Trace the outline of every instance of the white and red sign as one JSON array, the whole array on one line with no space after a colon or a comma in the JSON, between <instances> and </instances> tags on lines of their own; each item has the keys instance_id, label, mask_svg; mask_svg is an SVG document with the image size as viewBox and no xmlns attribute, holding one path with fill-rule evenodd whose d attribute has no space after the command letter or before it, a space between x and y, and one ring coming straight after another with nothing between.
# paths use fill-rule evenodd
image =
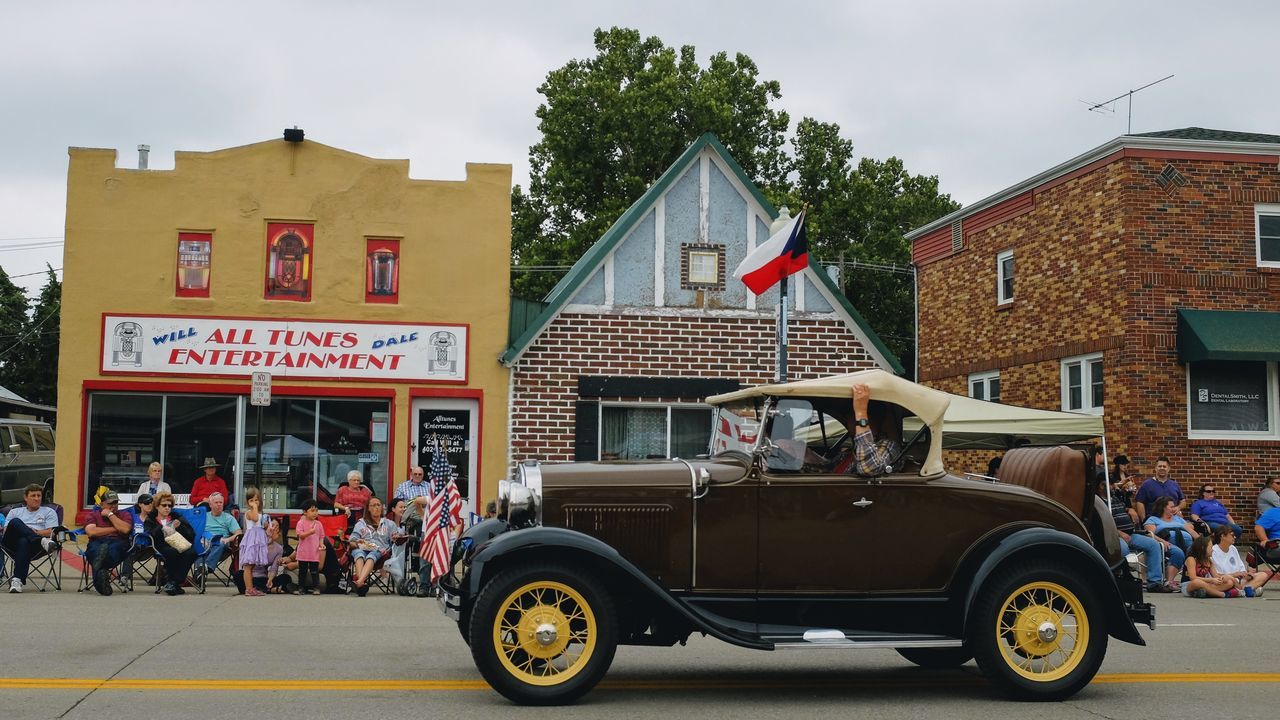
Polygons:
<instances>
[{"instance_id":1,"label":"white and red sign","mask_svg":"<svg viewBox=\"0 0 1280 720\"><path fill-rule=\"evenodd\" d=\"M255 372L267 372L274 378L419 382L466 382L468 365L468 326L462 325L259 319L103 314L101 373L112 374L249 377Z\"/></svg>"}]
</instances>

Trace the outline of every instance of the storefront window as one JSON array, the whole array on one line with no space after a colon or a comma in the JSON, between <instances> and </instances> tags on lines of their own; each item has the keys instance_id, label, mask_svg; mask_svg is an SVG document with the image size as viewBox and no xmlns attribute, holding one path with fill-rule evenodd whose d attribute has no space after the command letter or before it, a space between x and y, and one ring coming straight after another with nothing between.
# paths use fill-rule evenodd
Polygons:
<instances>
[{"instance_id":1,"label":"storefront window","mask_svg":"<svg viewBox=\"0 0 1280 720\"><path fill-rule=\"evenodd\" d=\"M223 464L219 471L237 502L243 501L243 488L257 485L257 409L237 395L183 395L91 393L84 502L90 504L100 484L118 492L134 493L147 476L147 465L156 460L165 466L164 478L177 494L188 493L206 457ZM304 500L315 497L324 509L332 507L333 494L350 469L361 470L367 486L381 496L386 492L390 463L387 428L391 408L388 400L334 399L274 397L272 405L263 408L262 485L266 509L296 511Z\"/></svg>"},{"instance_id":2,"label":"storefront window","mask_svg":"<svg viewBox=\"0 0 1280 720\"><path fill-rule=\"evenodd\" d=\"M213 458L222 465L218 474L231 485L231 470L235 464L237 404L237 396L195 396L171 395L166 398L164 453L165 478L175 494L189 493L195 480L204 474L200 467L206 458Z\"/></svg>"},{"instance_id":3,"label":"storefront window","mask_svg":"<svg viewBox=\"0 0 1280 720\"><path fill-rule=\"evenodd\" d=\"M89 506L100 485L118 492L133 493L147 477L147 466L160 458L163 399L160 395L115 394L97 393L90 396L88 448L86 462L87 481L85 485L84 502Z\"/></svg>"},{"instance_id":4,"label":"storefront window","mask_svg":"<svg viewBox=\"0 0 1280 720\"><path fill-rule=\"evenodd\" d=\"M317 490L316 497L322 507L332 507L332 500L350 470L361 471L364 484L380 497L385 495L388 484L388 457L387 436L383 434L380 442L370 442L371 426L376 422L386 423L388 418L388 405L386 401L340 400L319 400L319 421Z\"/></svg>"},{"instance_id":5,"label":"storefront window","mask_svg":"<svg viewBox=\"0 0 1280 720\"><path fill-rule=\"evenodd\" d=\"M1188 388L1189 428L1191 437L1272 437L1276 435L1274 416L1275 394L1275 364L1264 362L1203 361L1190 364L1188 370Z\"/></svg>"}]
</instances>

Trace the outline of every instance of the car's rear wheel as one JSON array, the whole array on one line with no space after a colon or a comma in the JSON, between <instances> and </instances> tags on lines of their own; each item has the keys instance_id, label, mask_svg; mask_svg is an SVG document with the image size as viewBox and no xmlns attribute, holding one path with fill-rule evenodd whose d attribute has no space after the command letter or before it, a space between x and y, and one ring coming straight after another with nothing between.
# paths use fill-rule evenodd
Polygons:
<instances>
[{"instance_id":1,"label":"car's rear wheel","mask_svg":"<svg viewBox=\"0 0 1280 720\"><path fill-rule=\"evenodd\" d=\"M932 669L943 669L959 667L973 658L973 653L963 647L956 648L900 648L896 651L904 658L920 667Z\"/></svg>"},{"instance_id":2,"label":"car's rear wheel","mask_svg":"<svg viewBox=\"0 0 1280 720\"><path fill-rule=\"evenodd\" d=\"M1088 684L1102 664L1107 644L1107 632L1097 596L1089 586L1074 576L1044 562L1029 562L1000 571L982 587L970 621L970 631L967 646L972 649L980 667L998 691L1015 699L1034 700L1060 700L1071 696Z\"/></svg>"},{"instance_id":3,"label":"car's rear wheel","mask_svg":"<svg viewBox=\"0 0 1280 720\"><path fill-rule=\"evenodd\" d=\"M593 688L608 670L616 650L617 626L612 600L606 589L584 573L559 565L548 564L506 569L484 585L471 610L469 634L473 658L484 679L497 691L518 704L550 705L570 703Z\"/></svg>"}]
</instances>

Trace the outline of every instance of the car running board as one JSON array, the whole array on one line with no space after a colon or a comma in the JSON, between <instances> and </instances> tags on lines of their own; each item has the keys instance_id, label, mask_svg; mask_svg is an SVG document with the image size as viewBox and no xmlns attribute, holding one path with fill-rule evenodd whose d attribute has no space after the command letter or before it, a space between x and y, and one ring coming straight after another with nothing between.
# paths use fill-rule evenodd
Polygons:
<instances>
[{"instance_id":1,"label":"car running board","mask_svg":"<svg viewBox=\"0 0 1280 720\"><path fill-rule=\"evenodd\" d=\"M875 635L848 635L836 629L813 629L805 631L801 639L793 636L775 638L775 649L848 649L953 648L962 647L964 641L954 638L935 635L897 635L893 634Z\"/></svg>"}]
</instances>

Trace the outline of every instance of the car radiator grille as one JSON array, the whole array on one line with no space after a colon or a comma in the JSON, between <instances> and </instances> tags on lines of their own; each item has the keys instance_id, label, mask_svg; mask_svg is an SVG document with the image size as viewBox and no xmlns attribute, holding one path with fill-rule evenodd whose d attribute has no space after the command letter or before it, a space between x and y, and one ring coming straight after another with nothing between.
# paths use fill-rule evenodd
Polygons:
<instances>
[{"instance_id":1,"label":"car radiator grille","mask_svg":"<svg viewBox=\"0 0 1280 720\"><path fill-rule=\"evenodd\" d=\"M668 505L607 505L576 504L564 506L565 527L593 536L608 544L634 563L652 572L661 573L668 568L670 561L670 545L664 540L670 537L670 525L673 508Z\"/></svg>"}]
</instances>

